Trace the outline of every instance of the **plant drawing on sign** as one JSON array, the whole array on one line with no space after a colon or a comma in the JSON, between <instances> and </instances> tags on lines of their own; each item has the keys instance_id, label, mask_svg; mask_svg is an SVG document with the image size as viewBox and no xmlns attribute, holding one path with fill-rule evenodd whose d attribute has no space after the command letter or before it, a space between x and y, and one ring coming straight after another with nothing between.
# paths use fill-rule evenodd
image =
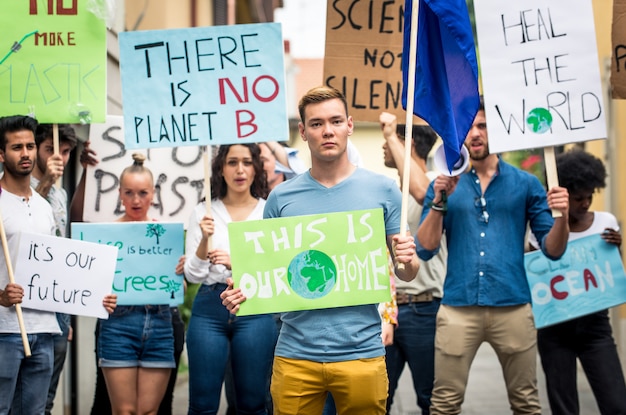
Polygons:
<instances>
[{"instance_id":1,"label":"plant drawing on sign","mask_svg":"<svg viewBox=\"0 0 626 415\"><path fill-rule=\"evenodd\" d=\"M151 237L155 236L156 238L156 243L158 246L159 242L159 237L163 235L165 231L164 227L158 224L149 224L146 229L147 231L145 236L147 237Z\"/></svg>"}]
</instances>

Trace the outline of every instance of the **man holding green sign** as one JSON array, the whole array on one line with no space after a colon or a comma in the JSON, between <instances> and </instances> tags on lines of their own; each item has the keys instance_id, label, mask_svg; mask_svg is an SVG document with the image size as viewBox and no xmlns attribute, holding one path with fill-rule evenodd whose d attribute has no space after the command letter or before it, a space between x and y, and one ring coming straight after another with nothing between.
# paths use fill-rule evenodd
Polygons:
<instances>
[{"instance_id":1,"label":"man holding green sign","mask_svg":"<svg viewBox=\"0 0 626 415\"><path fill-rule=\"evenodd\" d=\"M332 394L339 412L385 414L388 382L384 358L385 351L381 339L381 321L375 303L350 307L328 308L284 313L281 318L283 323L275 353L271 390L276 415L288 413L309 414L321 414L328 393ZM317 87L308 91L298 104L301 120L299 127L301 138L307 142L311 153L312 169L279 186L270 193L264 212L264 218L271 218L351 211L358 209L383 208L387 245L394 258L398 277L407 281L414 278L419 267L413 238L399 229L401 196L395 181L356 167L349 162L346 150L348 138L353 133L353 119L348 115L345 97L337 90L326 87ZM246 298L239 287L234 290L230 281L230 286L222 295L223 302L231 312L236 313Z\"/></svg>"}]
</instances>

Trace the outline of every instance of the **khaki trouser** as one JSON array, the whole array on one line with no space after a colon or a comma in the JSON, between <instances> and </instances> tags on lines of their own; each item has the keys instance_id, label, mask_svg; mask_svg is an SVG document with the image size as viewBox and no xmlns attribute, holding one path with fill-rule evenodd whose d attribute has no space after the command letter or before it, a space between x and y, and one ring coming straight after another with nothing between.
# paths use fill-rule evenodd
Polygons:
<instances>
[{"instance_id":1,"label":"khaki trouser","mask_svg":"<svg viewBox=\"0 0 626 415\"><path fill-rule=\"evenodd\" d=\"M437 329L435 343L435 378L431 404L431 414L460 414L471 364L479 347L483 342L487 342L493 347L501 364L510 404L514 414L541 414L539 400L536 373L536 331L530 304L518 306L498 307L483 307L479 306L463 307L441 306L437 315Z\"/></svg>"}]
</instances>

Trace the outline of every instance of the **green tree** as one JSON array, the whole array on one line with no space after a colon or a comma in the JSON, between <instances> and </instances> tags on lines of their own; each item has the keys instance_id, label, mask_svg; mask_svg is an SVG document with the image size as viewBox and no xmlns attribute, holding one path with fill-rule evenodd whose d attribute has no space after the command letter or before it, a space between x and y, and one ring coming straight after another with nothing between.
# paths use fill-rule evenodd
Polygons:
<instances>
[{"instance_id":1,"label":"green tree","mask_svg":"<svg viewBox=\"0 0 626 415\"><path fill-rule=\"evenodd\" d=\"M170 279L169 281L168 279L165 286L161 288L161 290L168 291L171 293L170 299L175 299L175 293L181 289L182 284Z\"/></svg>"},{"instance_id":2,"label":"green tree","mask_svg":"<svg viewBox=\"0 0 626 415\"><path fill-rule=\"evenodd\" d=\"M163 235L166 231L164 227L162 225L158 224L148 224L146 229L147 229L146 235L144 236L151 237L155 236L156 238L156 243L158 246L159 242L159 237Z\"/></svg>"}]
</instances>

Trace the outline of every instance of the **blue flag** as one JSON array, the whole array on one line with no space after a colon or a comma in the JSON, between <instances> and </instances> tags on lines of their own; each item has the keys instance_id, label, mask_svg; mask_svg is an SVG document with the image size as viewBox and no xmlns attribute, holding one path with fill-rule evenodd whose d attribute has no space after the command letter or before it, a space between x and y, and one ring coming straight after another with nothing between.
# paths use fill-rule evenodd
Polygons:
<instances>
[{"instance_id":1,"label":"blue flag","mask_svg":"<svg viewBox=\"0 0 626 415\"><path fill-rule=\"evenodd\" d=\"M478 72L474 41L467 6L465 0L419 0L418 30L414 102L414 114L423 119L442 137L448 167L451 171L460 158L460 150L479 108ZM411 25L411 13L413 0L405 0L404 37L402 61L403 81L402 103L405 110L407 101L407 87Z\"/></svg>"}]
</instances>

